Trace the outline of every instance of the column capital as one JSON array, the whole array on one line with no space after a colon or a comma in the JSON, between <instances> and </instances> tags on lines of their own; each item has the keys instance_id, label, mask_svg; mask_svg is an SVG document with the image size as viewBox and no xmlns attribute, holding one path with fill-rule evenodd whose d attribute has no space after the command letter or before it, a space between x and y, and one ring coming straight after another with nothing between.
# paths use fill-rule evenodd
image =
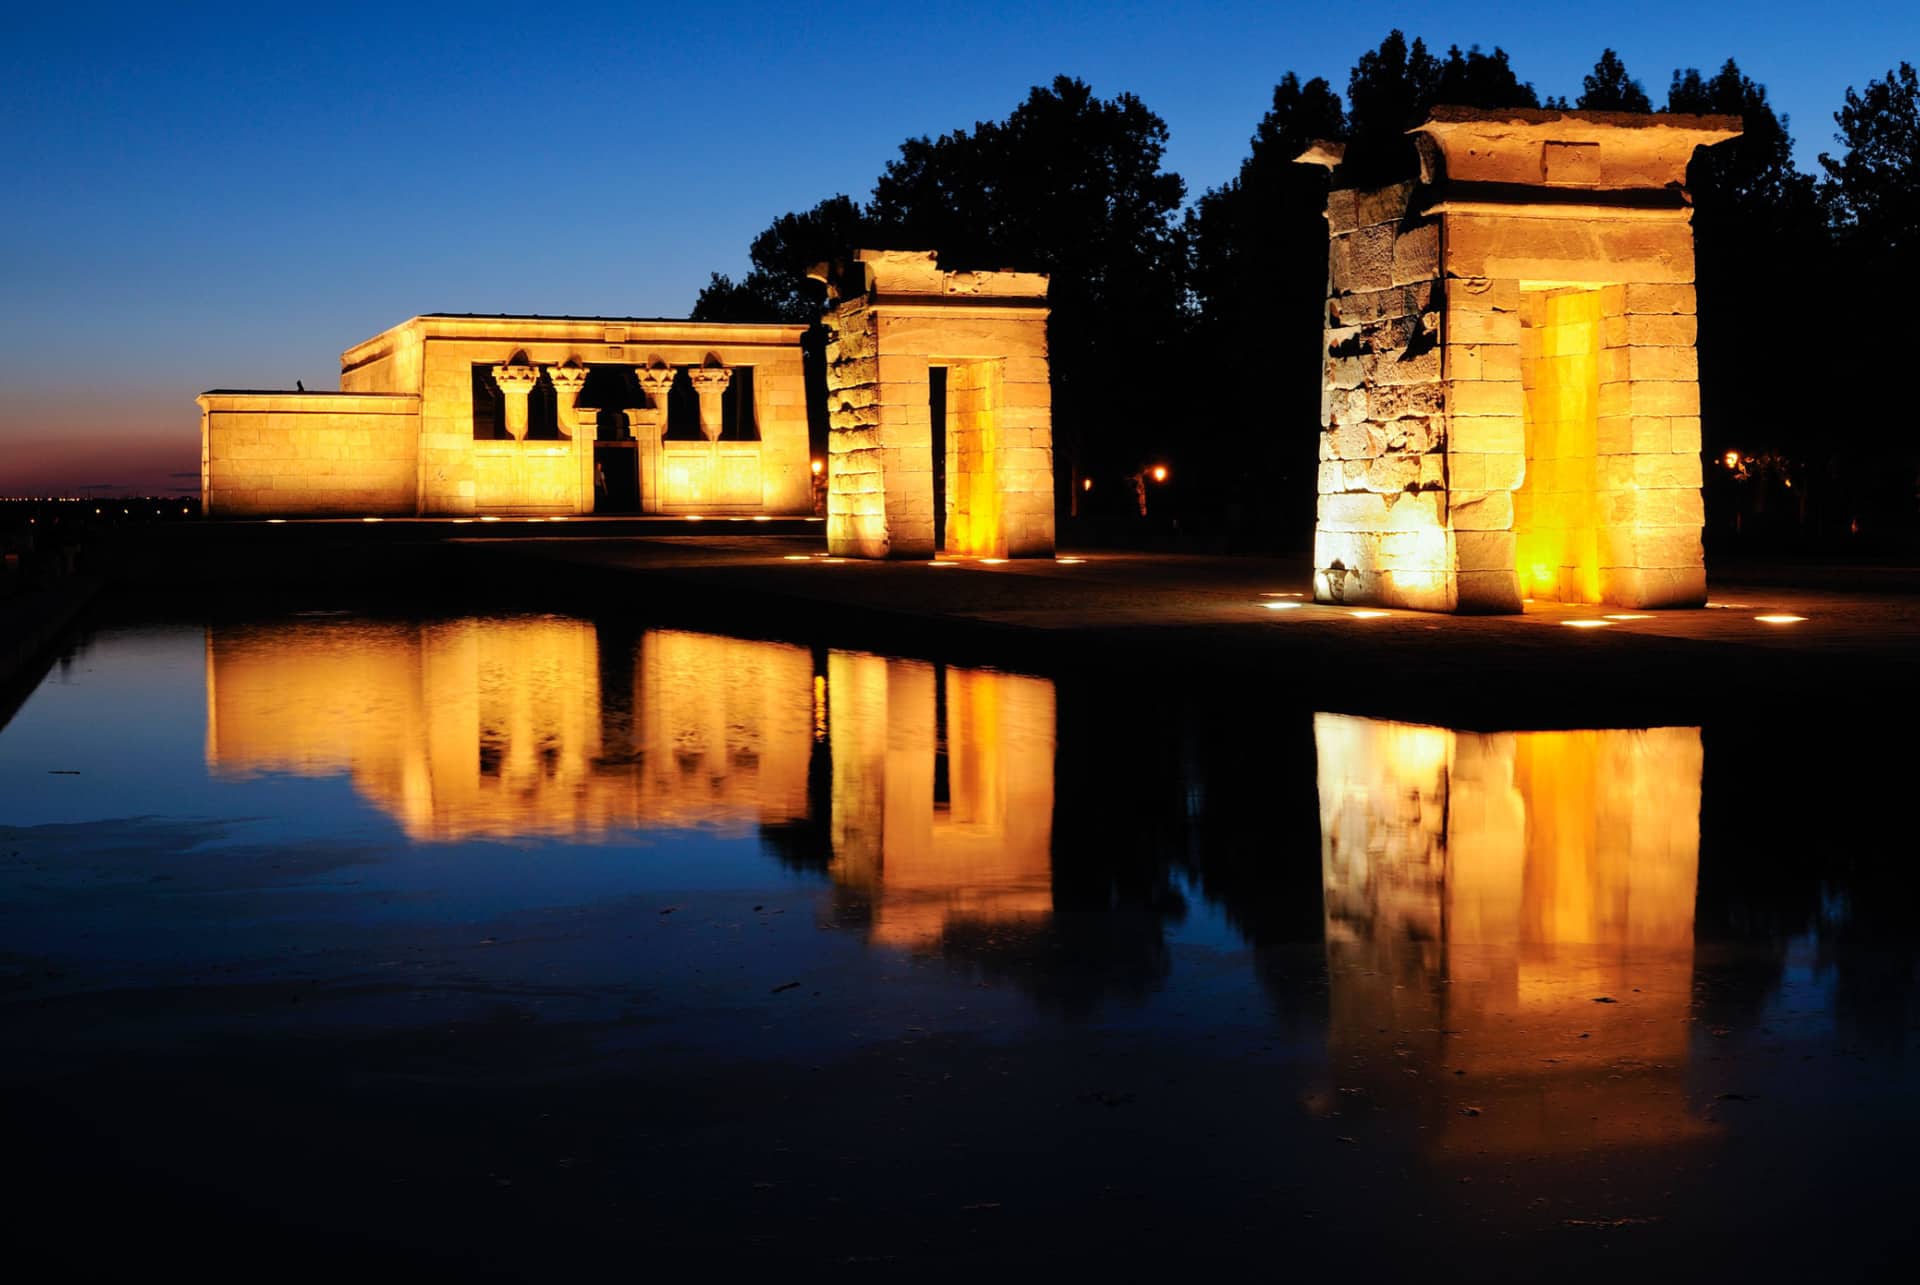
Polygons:
<instances>
[{"instance_id":1,"label":"column capital","mask_svg":"<svg viewBox=\"0 0 1920 1285\"><path fill-rule=\"evenodd\" d=\"M642 390L654 401L661 401L666 397L677 374L676 369L663 363L657 363L636 371L636 377Z\"/></svg>"},{"instance_id":2,"label":"column capital","mask_svg":"<svg viewBox=\"0 0 1920 1285\"><path fill-rule=\"evenodd\" d=\"M730 368L715 366L689 368L688 375L690 381L697 392L703 394L716 394L724 391L729 387L733 373Z\"/></svg>"},{"instance_id":3,"label":"column capital","mask_svg":"<svg viewBox=\"0 0 1920 1285\"><path fill-rule=\"evenodd\" d=\"M496 383L503 392L529 393L538 381L541 370L536 366L515 363L492 366L492 374Z\"/></svg>"},{"instance_id":4,"label":"column capital","mask_svg":"<svg viewBox=\"0 0 1920 1285\"><path fill-rule=\"evenodd\" d=\"M572 362L562 365L548 367L548 374L557 393L563 396L570 394L577 395L589 372L589 367Z\"/></svg>"}]
</instances>

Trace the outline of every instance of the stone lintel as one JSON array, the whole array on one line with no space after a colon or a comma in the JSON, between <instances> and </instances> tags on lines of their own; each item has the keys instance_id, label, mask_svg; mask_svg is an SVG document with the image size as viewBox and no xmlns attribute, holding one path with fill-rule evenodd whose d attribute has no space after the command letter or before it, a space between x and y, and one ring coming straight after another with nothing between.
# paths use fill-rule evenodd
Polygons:
<instances>
[{"instance_id":1,"label":"stone lintel","mask_svg":"<svg viewBox=\"0 0 1920 1285\"><path fill-rule=\"evenodd\" d=\"M1602 190L1681 188L1694 150L1739 136L1741 118L1663 113L1630 113L1511 108L1493 109L1435 106L1427 121L1409 132L1430 138L1444 157L1445 177L1452 183L1487 183Z\"/></svg>"}]
</instances>

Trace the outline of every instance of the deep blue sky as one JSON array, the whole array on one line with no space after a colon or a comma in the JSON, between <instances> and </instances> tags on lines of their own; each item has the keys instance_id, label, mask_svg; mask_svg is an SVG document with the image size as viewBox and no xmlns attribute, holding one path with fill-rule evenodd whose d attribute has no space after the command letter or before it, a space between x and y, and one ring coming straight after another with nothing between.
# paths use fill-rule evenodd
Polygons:
<instances>
[{"instance_id":1,"label":"deep blue sky","mask_svg":"<svg viewBox=\"0 0 1920 1285\"><path fill-rule=\"evenodd\" d=\"M9 6L0 21L0 256L0 494L93 484L197 490L197 392L209 387L335 386L341 349L423 310L683 316L710 270L742 271L748 241L775 216L841 190L862 198L902 138L1004 116L1033 84L1074 73L1104 95L1132 90L1170 124L1168 162L1195 194L1232 176L1280 74L1325 75L1343 92L1351 62L1396 25L1436 46L1498 43L1542 93L1574 93L1603 46L1615 47L1658 103L1673 69L1737 59L1791 118L1803 167L1831 145L1832 115L1846 91L1920 56L1920 6L1687 2L1531 3L1050 5L1029 3L691 6L535 4Z\"/></svg>"}]
</instances>

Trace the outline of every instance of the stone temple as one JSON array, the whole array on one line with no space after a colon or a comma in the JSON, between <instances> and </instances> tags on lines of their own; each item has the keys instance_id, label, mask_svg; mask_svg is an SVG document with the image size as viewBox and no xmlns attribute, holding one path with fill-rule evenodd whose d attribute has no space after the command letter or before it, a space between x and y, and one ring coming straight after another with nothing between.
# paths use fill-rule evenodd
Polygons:
<instances>
[{"instance_id":1,"label":"stone temple","mask_svg":"<svg viewBox=\"0 0 1920 1285\"><path fill-rule=\"evenodd\" d=\"M1515 612L1529 599L1641 607L1698 606L1706 600L1691 208L1683 184L1693 150L1738 136L1738 118L1536 110L1439 108L1414 133L1422 161L1420 179L1370 191L1341 186L1338 145L1319 145L1300 159L1332 166L1326 350L1313 581L1318 601L1465 612Z\"/></svg>"},{"instance_id":2,"label":"stone temple","mask_svg":"<svg viewBox=\"0 0 1920 1285\"><path fill-rule=\"evenodd\" d=\"M433 314L414 317L344 352L338 392L215 390L201 395L203 509L220 517L553 516L620 513L672 516L809 514L814 506L801 325L562 317ZM830 285L828 364L829 418L827 529L833 553L861 557L923 558L942 550L981 556L1050 556L1053 550L1053 485L1044 274L945 271L928 252L859 251L846 263L819 270Z\"/></svg>"}]
</instances>

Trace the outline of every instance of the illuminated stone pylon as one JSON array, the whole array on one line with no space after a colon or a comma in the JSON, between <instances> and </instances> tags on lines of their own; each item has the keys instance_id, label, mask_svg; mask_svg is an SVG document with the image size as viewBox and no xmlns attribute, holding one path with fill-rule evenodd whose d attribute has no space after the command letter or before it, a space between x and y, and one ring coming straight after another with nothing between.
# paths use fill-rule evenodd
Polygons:
<instances>
[{"instance_id":1,"label":"illuminated stone pylon","mask_svg":"<svg viewBox=\"0 0 1920 1285\"><path fill-rule=\"evenodd\" d=\"M1466 612L1517 612L1526 598L1645 607L1699 605L1705 601L1693 244L1684 179L1693 150L1738 136L1738 117L1439 107L1414 133L1422 166L1419 179L1369 191L1343 185L1339 145L1320 144L1299 159L1331 167L1329 274L1314 580L1318 600Z\"/></svg>"},{"instance_id":2,"label":"illuminated stone pylon","mask_svg":"<svg viewBox=\"0 0 1920 1285\"><path fill-rule=\"evenodd\" d=\"M1046 338L1048 278L1044 274L1004 271L947 271L931 252L861 250L848 262L817 267L812 274L829 288L827 368L829 431L827 545L835 555L874 558L931 558L941 546L951 552L998 557L1051 556L1055 545L1050 381ZM945 369L944 424L932 423L932 370ZM944 447L944 496L935 500L935 440ZM936 540L936 509L944 520L945 544Z\"/></svg>"}]
</instances>

